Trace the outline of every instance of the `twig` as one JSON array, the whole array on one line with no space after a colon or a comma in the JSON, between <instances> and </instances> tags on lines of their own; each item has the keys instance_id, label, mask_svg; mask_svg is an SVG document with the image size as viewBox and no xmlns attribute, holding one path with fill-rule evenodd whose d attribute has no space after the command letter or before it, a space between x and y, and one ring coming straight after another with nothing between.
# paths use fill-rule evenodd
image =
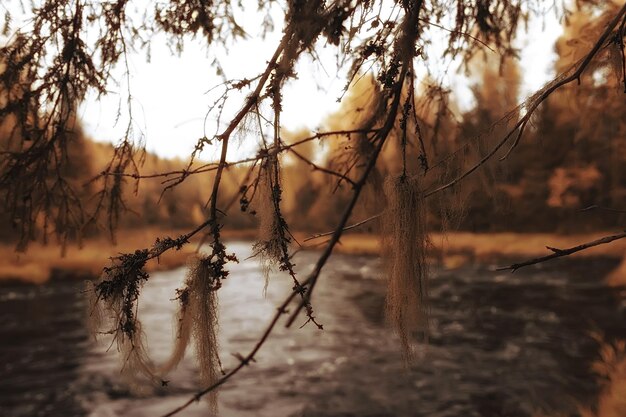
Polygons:
<instances>
[{"instance_id":1,"label":"twig","mask_svg":"<svg viewBox=\"0 0 626 417\"><path fill-rule=\"evenodd\" d=\"M109 176L118 177L126 177L134 179L145 179L166 178L162 183L174 182L180 180L182 176L186 178L192 175L214 171L218 169L219 162L213 162L204 164L192 169L191 168L174 170L148 174L129 173L121 172L111 172L106 170L97 175L92 181L100 177L105 177ZM312 135L289 144L285 144L279 147L275 152L279 153L292 150L295 147L317 139L323 139L330 136L339 136L355 134L375 133L378 129L353 129L351 130L342 130L322 132L318 132ZM254 156L227 163L228 167L254 162L263 158L263 154ZM177 177L167 178L174 175Z\"/></svg>"},{"instance_id":2,"label":"twig","mask_svg":"<svg viewBox=\"0 0 626 417\"><path fill-rule=\"evenodd\" d=\"M343 231L347 231L354 228L358 227L369 222L378 218L383 214L379 213L366 219L356 223L350 225L343 228ZM332 235L335 231L331 231L329 232L320 233L310 236L303 240L303 242L305 242L323 237Z\"/></svg>"},{"instance_id":3,"label":"twig","mask_svg":"<svg viewBox=\"0 0 626 417\"><path fill-rule=\"evenodd\" d=\"M239 124L257 102L261 92L272 72L275 64L285 48L288 41L288 37L284 36L267 66L265 72L260 79L255 90L248 98L244 106L230 123L223 133L218 136L222 143L222 150L219 163L214 182L210 202L210 216L213 220L217 220L217 201L220 182L222 173L227 164L226 159L229 138Z\"/></svg>"},{"instance_id":4,"label":"twig","mask_svg":"<svg viewBox=\"0 0 626 417\"><path fill-rule=\"evenodd\" d=\"M468 33L462 31L454 30L449 29L443 26L423 18L418 19L427 24L438 28L448 32L452 34L459 35L469 38L479 43L491 51L495 53L497 52L486 43L478 38Z\"/></svg>"},{"instance_id":5,"label":"twig","mask_svg":"<svg viewBox=\"0 0 626 417\"><path fill-rule=\"evenodd\" d=\"M584 212L594 210L594 209L612 212L621 213L626 213L626 210L616 209L608 207L604 207L596 205L592 205L590 206L580 210L580 212Z\"/></svg>"},{"instance_id":6,"label":"twig","mask_svg":"<svg viewBox=\"0 0 626 417\"><path fill-rule=\"evenodd\" d=\"M296 156L296 157L312 167L314 171L315 170L325 173L329 175L335 176L342 180L349 182L353 186L355 186L355 182L346 175L337 172L320 166L316 164L292 148L288 150Z\"/></svg>"},{"instance_id":7,"label":"twig","mask_svg":"<svg viewBox=\"0 0 626 417\"><path fill-rule=\"evenodd\" d=\"M544 262L561 257L568 256L574 253L596 246L609 243L626 237L626 232L605 237L567 249L559 249L552 247L546 246L546 248L553 252L549 255L502 267L497 268L496 271L509 270L513 272L523 267Z\"/></svg>"},{"instance_id":8,"label":"twig","mask_svg":"<svg viewBox=\"0 0 626 417\"><path fill-rule=\"evenodd\" d=\"M547 89L535 100L522 119L516 125L513 129L513 131L519 128L519 132L514 143L501 160L506 159L516 147L519 143L526 126L530 119L530 117L541 103L547 99L553 92L565 85L577 80L580 82L580 78L595 56L599 51L609 37L624 15L626 15L626 3L607 26L605 30L598 39L592 48L580 64L574 73L568 77L554 84Z\"/></svg>"}]
</instances>

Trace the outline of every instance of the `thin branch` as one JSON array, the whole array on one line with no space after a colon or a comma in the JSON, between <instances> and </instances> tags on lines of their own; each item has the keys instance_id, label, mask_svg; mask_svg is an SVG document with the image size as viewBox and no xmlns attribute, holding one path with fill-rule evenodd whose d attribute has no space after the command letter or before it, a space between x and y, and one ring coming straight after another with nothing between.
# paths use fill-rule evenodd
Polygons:
<instances>
[{"instance_id":1,"label":"thin branch","mask_svg":"<svg viewBox=\"0 0 626 417\"><path fill-rule=\"evenodd\" d=\"M547 246L545 247L553 252L549 255L502 267L497 268L497 271L510 270L513 272L523 267L544 262L561 257L568 256L574 253L600 245L607 244L616 240L622 239L626 237L626 232L618 234L604 237L596 240L573 247L565 249L560 249Z\"/></svg>"},{"instance_id":2,"label":"thin branch","mask_svg":"<svg viewBox=\"0 0 626 417\"><path fill-rule=\"evenodd\" d=\"M619 213L626 213L626 210L617 209L595 205L590 206L580 210L582 212L584 212L594 210L599 210L612 212Z\"/></svg>"},{"instance_id":3,"label":"thin branch","mask_svg":"<svg viewBox=\"0 0 626 417\"><path fill-rule=\"evenodd\" d=\"M448 32L452 34L460 35L471 39L479 43L491 51L497 54L497 52L486 43L478 38L468 33L461 31L456 30L452 30L423 18L419 18L420 21Z\"/></svg>"},{"instance_id":4,"label":"thin branch","mask_svg":"<svg viewBox=\"0 0 626 417\"><path fill-rule=\"evenodd\" d=\"M219 163L214 182L210 200L210 216L213 220L217 220L217 201L220 182L222 173L227 164L226 159L229 138L239 124L257 102L261 92L266 82L270 76L279 57L283 51L289 39L286 35L282 40L268 64L265 72L259 80L256 88L252 94L250 94L243 107L231 121L226 129L218 137L222 142L222 150Z\"/></svg>"},{"instance_id":5,"label":"thin branch","mask_svg":"<svg viewBox=\"0 0 626 417\"><path fill-rule=\"evenodd\" d=\"M341 219L324 251L320 256L313 270L307 280L310 284L305 294L305 298L291 315L285 327L290 327L298 316L303 307L309 302L323 267L332 253L335 245L339 242L340 238L371 172L374 168L387 138L393 129L396 119L403 89L411 60L405 60L402 64L398 79L393 85L391 91L393 99L390 105L384 124L374 137L378 144L370 158L361 177L354 187L353 195L344 212ZM412 29L407 29L402 40L405 45L415 45L417 22L422 5L422 1L418 1L414 8L408 8L403 24ZM415 76L411 72L411 77Z\"/></svg>"},{"instance_id":6,"label":"thin branch","mask_svg":"<svg viewBox=\"0 0 626 417\"><path fill-rule=\"evenodd\" d=\"M146 179L167 178L162 182L165 184L170 182L179 181L182 177L186 178L192 175L209 172L217 170L219 166L219 162L213 162L204 164L192 169L181 169L148 174L144 174L120 172L112 172L108 170L103 171L95 178L90 181L92 181L102 176L113 176L126 177L134 179ZM299 140L290 144L284 144L280 146L276 152L281 153L285 151L289 151L298 146L317 139L322 139L332 136L339 136L355 134L373 133L377 132L377 129L353 129L349 130L339 130L335 131L319 132L313 135ZM261 154L231 162L226 162L228 166L234 166L261 160L265 156Z\"/></svg>"},{"instance_id":7,"label":"thin branch","mask_svg":"<svg viewBox=\"0 0 626 417\"><path fill-rule=\"evenodd\" d=\"M379 213L366 219L356 223L350 225L343 228L343 231L347 231L351 229L356 228L360 226L378 218L383 214ZM329 232L319 233L306 238L302 241L304 242L332 235L335 231L331 231Z\"/></svg>"},{"instance_id":8,"label":"thin branch","mask_svg":"<svg viewBox=\"0 0 626 417\"><path fill-rule=\"evenodd\" d=\"M338 177L341 180L348 182L353 186L356 185L354 181L347 176L343 174L337 172L320 166L316 164L298 152L294 149L288 150L298 158L310 166L315 170L325 173L329 175Z\"/></svg>"},{"instance_id":9,"label":"thin branch","mask_svg":"<svg viewBox=\"0 0 626 417\"><path fill-rule=\"evenodd\" d=\"M620 21L626 14L626 4L625 4L607 26L588 54L587 54L574 73L568 77L552 85L546 90L535 100L522 119L516 125L513 130L520 129L515 141L511 147L501 159L502 160L507 158L520 142L522 135L530 119L530 117L541 103L547 99L554 91L574 81L580 81L580 78L595 56L604 45L606 41Z\"/></svg>"}]
</instances>

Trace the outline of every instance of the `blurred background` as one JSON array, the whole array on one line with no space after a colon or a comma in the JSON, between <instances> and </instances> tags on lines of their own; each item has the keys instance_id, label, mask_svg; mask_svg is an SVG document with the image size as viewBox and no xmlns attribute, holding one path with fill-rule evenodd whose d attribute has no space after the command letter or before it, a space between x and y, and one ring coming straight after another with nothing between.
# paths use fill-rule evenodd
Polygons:
<instances>
[{"instance_id":1,"label":"blurred background","mask_svg":"<svg viewBox=\"0 0 626 417\"><path fill-rule=\"evenodd\" d=\"M538 111L521 143L503 163L495 160L454 188L425 201L432 245L429 253L431 314L428 340L419 344L417 360L404 364L398 342L384 320L385 288L377 235L380 226L374 220L348 233L325 268L312 304L325 331L309 326L287 330L281 327L250 365L220 390L219 409L223 416L509 416L626 416L626 244L620 241L574 256L511 273L495 271L496 267L546 253L545 246L566 248L621 230L626 219L626 110L618 56L607 50L580 84L555 92ZM177 186L163 192L167 178L127 179L123 194L126 207L113 237L103 224L93 223L61 250L55 241L44 242L44 218L36 224L27 251L15 250L21 231L10 212L0 213L0 416L159 416L185 401L200 387L192 351L170 379L169 386L135 392L119 376L120 363L111 340L91 341L86 333L82 280L97 279L109 256L149 246L158 237L177 236L204 221L213 172L191 176ZM568 69L591 48L602 26L595 14L580 11L560 22L551 18L532 24L538 34L524 41L544 44L541 53L502 60L487 53L474 56L454 93L441 87L441 81L425 74L416 88L432 177L444 182L468 167L499 139L526 105L529 89ZM226 170L219 200L231 203L223 227L229 253L234 251L242 262L231 266L231 275L220 292L220 350L225 370L237 364L236 355L251 350L278 303L291 289L290 277L275 271L264 297L262 268L252 252L257 222L254 203L242 210L242 192L250 183L249 164L234 164ZM324 238L303 243L308 236L334 229L352 190L347 183L340 184L291 154L283 158L284 215L301 247L294 259L301 276L312 269ZM151 277L143 290L138 307L152 358L158 361L167 357L174 335L175 289L183 286L185 258L200 245L194 241L192 246L148 264ZM83 108L84 121L71 132L66 177L79 193L78 198L87 209L96 205L97 177L114 155L115 129L102 122L112 105L94 102ZM372 77L364 74L339 103L327 105L319 98L307 100L314 113L298 104L282 136L290 144L320 131L352 129L364 119L376 90ZM176 137L160 137L158 124L144 132L149 146L139 170L144 175L186 169ZM386 206L378 191L385 176L396 169L397 147L390 141L351 220L355 222L376 215ZM323 167L341 166L346 149L359 147L355 140L338 135L330 140L308 142L297 151ZM205 135L202 112L194 111L190 127L180 116L171 136ZM230 159L236 161L253 155L258 139L244 132ZM317 92L314 81L291 95L300 99L315 95L336 97L336 79ZM13 130L10 118L0 124L1 149L10 149ZM420 148L407 149L410 168L420 170ZM162 119L170 109L144 107L146 118ZM208 406L200 401L181 415L208 415ZM316 77L319 67L302 67L301 79ZM158 66L162 50L139 74ZM436 180L424 179L424 190L436 186ZM196 109L211 97L187 103ZM149 80L147 90L162 88ZM165 71L176 71L176 64L168 64ZM215 148L202 155L209 161ZM159 139L151 143L151 130Z\"/></svg>"}]
</instances>

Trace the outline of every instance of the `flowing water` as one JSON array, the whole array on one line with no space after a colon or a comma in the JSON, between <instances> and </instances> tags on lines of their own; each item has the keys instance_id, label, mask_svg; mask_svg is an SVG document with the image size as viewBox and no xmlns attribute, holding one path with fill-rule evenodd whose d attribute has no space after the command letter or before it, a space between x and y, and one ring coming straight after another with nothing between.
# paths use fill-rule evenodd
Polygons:
<instances>
[{"instance_id":1,"label":"flowing water","mask_svg":"<svg viewBox=\"0 0 626 417\"><path fill-rule=\"evenodd\" d=\"M313 325L287 330L280 325L253 362L220 389L219 408L221 416L370 416L485 416L531 416L540 413L574 413L577 404L591 404L598 392L597 379L589 368L598 355L599 342L592 335L600 334L609 341L626 337L626 305L623 289L610 289L602 284L602 277L615 263L606 260L584 261L570 259L509 274L492 272L488 266L470 266L448 272L434 268L431 289L431 328L428 344L420 347L417 360L408 366L403 363L396 338L384 323L384 289L379 260L373 257L334 255L324 270L312 304L324 330L319 332ZM200 387L192 351L169 379L169 385L141 395L131 393L119 376L120 362L109 342L92 343L84 327L85 306L79 281L59 281L40 286L5 284L0 289L0 417L60 416L159 416L186 401ZM254 345L278 305L291 288L290 278L277 274L271 278L265 298L260 266L253 259L232 266L231 275L220 292L220 352L226 370L238 363L234 355L247 353ZM172 345L175 289L180 287L185 274L183 269L154 273L143 289L139 312L154 361L166 359ZM317 258L316 252L301 252L295 259L301 274L307 273ZM208 416L208 406L202 401L182 412L181 416ZM227 247L243 260L250 255L249 243L233 242Z\"/></svg>"}]
</instances>

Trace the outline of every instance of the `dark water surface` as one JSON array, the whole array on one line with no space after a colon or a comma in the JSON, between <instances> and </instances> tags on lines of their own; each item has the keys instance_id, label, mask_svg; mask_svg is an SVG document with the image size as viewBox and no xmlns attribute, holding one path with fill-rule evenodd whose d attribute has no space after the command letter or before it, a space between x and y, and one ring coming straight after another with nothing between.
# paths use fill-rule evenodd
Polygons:
<instances>
[{"instance_id":1,"label":"dark water surface","mask_svg":"<svg viewBox=\"0 0 626 417\"><path fill-rule=\"evenodd\" d=\"M429 344L420 349L420 358L407 368L403 363L396 338L383 322L384 290L378 259L369 257L334 255L325 269L313 301L316 314L326 330L318 331L313 325L288 331L281 327L256 356L257 361L226 384L220 391L219 406L221 416L370 416L458 416L511 417L574 412L577 404L590 404L597 394L597 379L589 368L598 355L599 343L590 335L602 334L607 341L626 338L626 304L623 290L604 287L601 279L616 263L611 261L567 260L510 274L491 272L488 266L465 267L454 271L434 270L431 288L432 314ZM0 417L61 416L159 416L187 400L199 386L192 352L169 378L170 385L142 395L131 394L119 377L120 361L108 342L91 343L84 328L85 306L79 281L61 281L39 286L7 284L0 286ZM249 352L280 301L291 288L290 278L279 275L272 277L265 299L259 265L252 259L233 266L231 276L220 292L220 333L222 360L227 370L238 362L231 354ZM155 273L144 288L139 307L152 358L159 362L169 355L173 334L174 290L182 285L184 269ZM318 255L314 253L300 253L295 260L301 272L309 271ZM206 404L199 402L180 415L185 416L209 416ZM228 247L243 259L250 255L249 244L233 242Z\"/></svg>"}]
</instances>

